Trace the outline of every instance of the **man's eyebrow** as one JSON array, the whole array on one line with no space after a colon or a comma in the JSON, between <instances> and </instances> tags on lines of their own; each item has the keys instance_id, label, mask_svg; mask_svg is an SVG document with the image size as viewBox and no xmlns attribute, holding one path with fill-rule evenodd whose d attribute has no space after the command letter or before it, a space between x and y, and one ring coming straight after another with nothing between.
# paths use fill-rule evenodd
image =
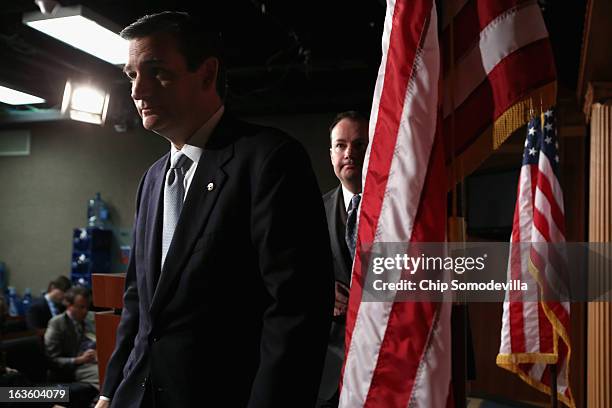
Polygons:
<instances>
[{"instance_id":1,"label":"man's eyebrow","mask_svg":"<svg viewBox=\"0 0 612 408\"><path fill-rule=\"evenodd\" d=\"M164 60L157 58L150 58L152 59L145 60L140 63L143 65L156 65L164 62L162 61ZM128 72L133 70L132 66L128 64L126 64L123 69L123 72L127 74Z\"/></svg>"}]
</instances>

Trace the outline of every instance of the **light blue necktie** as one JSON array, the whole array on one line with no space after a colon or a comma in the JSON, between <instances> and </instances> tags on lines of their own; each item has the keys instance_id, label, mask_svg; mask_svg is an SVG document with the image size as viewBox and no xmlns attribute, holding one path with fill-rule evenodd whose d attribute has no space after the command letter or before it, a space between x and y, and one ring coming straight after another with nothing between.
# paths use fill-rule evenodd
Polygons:
<instances>
[{"instance_id":1,"label":"light blue necktie","mask_svg":"<svg viewBox=\"0 0 612 408\"><path fill-rule=\"evenodd\" d=\"M162 252L161 267L163 268L167 253L173 238L174 232L179 219L185 196L184 177L192 162L183 152L178 151L172 154L170 167L166 175L166 181L164 191L164 206L163 221L162 244Z\"/></svg>"}]
</instances>

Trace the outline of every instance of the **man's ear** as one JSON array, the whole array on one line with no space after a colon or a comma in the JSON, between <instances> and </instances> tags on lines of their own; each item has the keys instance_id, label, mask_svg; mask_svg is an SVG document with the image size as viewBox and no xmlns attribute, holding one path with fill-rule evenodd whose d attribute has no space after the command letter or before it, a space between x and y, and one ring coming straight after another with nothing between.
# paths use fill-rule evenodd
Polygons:
<instances>
[{"instance_id":1,"label":"man's ear","mask_svg":"<svg viewBox=\"0 0 612 408\"><path fill-rule=\"evenodd\" d=\"M200 73L202 81L202 86L204 89L208 89L212 86L215 89L218 72L219 66L219 60L215 57L210 57L205 59L198 69Z\"/></svg>"}]
</instances>

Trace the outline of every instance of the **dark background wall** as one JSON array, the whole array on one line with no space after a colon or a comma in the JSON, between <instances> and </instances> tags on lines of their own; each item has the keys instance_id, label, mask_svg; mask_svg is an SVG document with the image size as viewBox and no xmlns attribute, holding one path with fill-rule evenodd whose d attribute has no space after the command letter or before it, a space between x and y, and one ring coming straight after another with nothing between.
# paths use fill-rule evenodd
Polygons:
<instances>
[{"instance_id":1,"label":"dark background wall","mask_svg":"<svg viewBox=\"0 0 612 408\"><path fill-rule=\"evenodd\" d=\"M129 243L136 188L143 173L154 161L169 149L169 143L160 136L140 128L123 133L116 133L111 128L66 121L34 124L20 127L31 131L31 152L29 156L0 157L0 261L5 262L8 272L8 282L21 293L28 286L37 294L46 287L48 281L61 274L69 276L70 270L73 228L86 226L87 201L98 191L110 207L112 224L115 229L116 244ZM329 137L327 129L334 113L249 117L248 121L279 127L302 142L310 155L322 192L327 191L337 183L329 161Z\"/></svg>"}]
</instances>

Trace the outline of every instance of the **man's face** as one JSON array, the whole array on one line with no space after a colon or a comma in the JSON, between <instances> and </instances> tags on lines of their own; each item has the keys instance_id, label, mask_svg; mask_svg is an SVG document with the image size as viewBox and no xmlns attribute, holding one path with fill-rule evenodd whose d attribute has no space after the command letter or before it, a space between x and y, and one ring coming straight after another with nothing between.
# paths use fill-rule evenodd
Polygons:
<instances>
[{"instance_id":1,"label":"man's face","mask_svg":"<svg viewBox=\"0 0 612 408\"><path fill-rule=\"evenodd\" d=\"M355 186L360 190L361 186L361 177L363 162L368 142L368 130L366 121L357 121L348 118L344 118L332 129L331 136L331 147L330 151L332 164L335 173L338 178L347 188ZM353 191L354 194L359 191Z\"/></svg>"},{"instance_id":2,"label":"man's face","mask_svg":"<svg viewBox=\"0 0 612 408\"><path fill-rule=\"evenodd\" d=\"M131 95L145 128L170 138L192 131L194 123L201 123L198 107L209 102L212 94L215 92L216 60L211 73L210 63L205 62L202 66L193 72L189 71L184 56L179 52L176 38L170 33L159 33L149 36L130 40L128 62L123 70L132 82Z\"/></svg>"},{"instance_id":3,"label":"man's face","mask_svg":"<svg viewBox=\"0 0 612 408\"><path fill-rule=\"evenodd\" d=\"M47 293L49 293L49 297L53 302L58 304L62 302L64 298L64 291L58 288L53 288Z\"/></svg>"},{"instance_id":4,"label":"man's face","mask_svg":"<svg viewBox=\"0 0 612 408\"><path fill-rule=\"evenodd\" d=\"M89 305L87 299L81 295L76 295L75 299L73 304L67 306L67 310L72 318L78 321L83 321L87 315Z\"/></svg>"}]
</instances>

